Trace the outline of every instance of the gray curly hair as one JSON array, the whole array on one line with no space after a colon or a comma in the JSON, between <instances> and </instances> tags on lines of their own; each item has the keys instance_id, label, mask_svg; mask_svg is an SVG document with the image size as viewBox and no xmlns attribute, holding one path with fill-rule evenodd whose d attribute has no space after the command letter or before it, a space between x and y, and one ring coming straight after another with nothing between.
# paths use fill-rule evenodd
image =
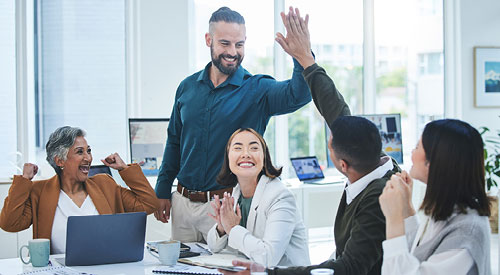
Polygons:
<instances>
[{"instance_id":1,"label":"gray curly hair","mask_svg":"<svg viewBox=\"0 0 500 275\"><path fill-rule=\"evenodd\" d=\"M73 145L77 137L83 137L86 135L85 131L76 127L64 126L55 130L50 136L48 141L46 145L46 151L47 155L46 159L53 168L58 175L62 170L55 162L55 158L56 156L63 160L67 160L67 155L69 150Z\"/></svg>"}]
</instances>

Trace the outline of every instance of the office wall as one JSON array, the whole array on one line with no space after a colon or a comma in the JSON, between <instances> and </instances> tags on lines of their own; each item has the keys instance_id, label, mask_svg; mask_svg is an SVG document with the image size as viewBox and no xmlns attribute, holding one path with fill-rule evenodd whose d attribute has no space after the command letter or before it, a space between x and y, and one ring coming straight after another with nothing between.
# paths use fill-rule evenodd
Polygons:
<instances>
[{"instance_id":1,"label":"office wall","mask_svg":"<svg viewBox=\"0 0 500 275\"><path fill-rule=\"evenodd\" d=\"M135 2L133 6L137 32L134 37L137 48L133 49L137 63L136 73L132 75L138 83L132 93L132 99L138 99L133 101L131 105L138 104L140 106L132 106L129 112L130 116L139 117L170 117L176 90L179 83L187 76L192 73L190 68L193 63L193 57L189 55L191 46L190 39L190 6L193 0L181 1L148 0Z\"/></svg>"},{"instance_id":2,"label":"office wall","mask_svg":"<svg viewBox=\"0 0 500 275\"><path fill-rule=\"evenodd\" d=\"M475 0L473 1L459 1L460 5L461 43L461 53L462 77L461 82L457 84L462 86L462 118L476 127L487 126L491 129L500 129L500 107L492 108L478 108L474 107L474 103L473 46L495 46L500 47L500 1L496 0Z\"/></svg>"}]
</instances>

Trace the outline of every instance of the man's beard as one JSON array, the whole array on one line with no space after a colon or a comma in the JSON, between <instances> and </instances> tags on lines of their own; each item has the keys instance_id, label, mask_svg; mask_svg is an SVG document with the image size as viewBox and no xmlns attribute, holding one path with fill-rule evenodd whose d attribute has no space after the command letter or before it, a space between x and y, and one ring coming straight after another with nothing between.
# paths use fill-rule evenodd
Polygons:
<instances>
[{"instance_id":1,"label":"man's beard","mask_svg":"<svg viewBox=\"0 0 500 275\"><path fill-rule=\"evenodd\" d=\"M213 46L210 47L211 51L211 56L213 65L222 73L226 75L230 75L236 71L240 65L243 59L243 58L239 53L234 56L227 54L221 54L218 56L214 56ZM236 63L235 66L225 66L222 64L222 60L224 57L229 58L235 58Z\"/></svg>"}]
</instances>

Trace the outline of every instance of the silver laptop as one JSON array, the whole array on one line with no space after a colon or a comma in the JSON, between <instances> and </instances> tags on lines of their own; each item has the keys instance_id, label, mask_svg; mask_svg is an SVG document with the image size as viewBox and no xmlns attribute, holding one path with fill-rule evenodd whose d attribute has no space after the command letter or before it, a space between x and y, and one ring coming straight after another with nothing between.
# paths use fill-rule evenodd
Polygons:
<instances>
[{"instance_id":1,"label":"silver laptop","mask_svg":"<svg viewBox=\"0 0 500 275\"><path fill-rule=\"evenodd\" d=\"M66 254L64 260L56 259L60 262L67 266L82 266L141 261L143 258L144 252L146 221L146 213L142 212L135 213L127 213L108 215L74 216L68 217L67 225Z\"/></svg>"},{"instance_id":2,"label":"silver laptop","mask_svg":"<svg viewBox=\"0 0 500 275\"><path fill-rule=\"evenodd\" d=\"M294 169L299 180L304 183L315 184L329 184L333 182L330 180L326 180L316 157L314 156L309 156L306 157L291 158L291 162Z\"/></svg>"}]
</instances>

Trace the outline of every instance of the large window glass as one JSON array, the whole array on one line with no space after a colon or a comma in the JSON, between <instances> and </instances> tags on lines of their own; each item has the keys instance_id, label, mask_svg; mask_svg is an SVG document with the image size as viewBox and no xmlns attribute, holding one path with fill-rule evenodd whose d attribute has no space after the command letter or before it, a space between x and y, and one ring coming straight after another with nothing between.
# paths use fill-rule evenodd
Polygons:
<instances>
[{"instance_id":1,"label":"large window glass","mask_svg":"<svg viewBox=\"0 0 500 275\"><path fill-rule=\"evenodd\" d=\"M353 113L361 113L363 107L362 103L363 43L363 0L350 1L292 0L286 0L285 6L299 7L302 15L310 14L309 28L311 36L311 46L316 58L317 63L325 69L330 77L335 81L337 87L349 105ZM289 157L296 157L310 155L316 155L322 165L326 165L325 122L312 102L294 113L290 114L288 122L289 130ZM290 57L285 64L291 74L293 64ZM293 170L289 175L294 175Z\"/></svg>"},{"instance_id":2,"label":"large window glass","mask_svg":"<svg viewBox=\"0 0 500 275\"><path fill-rule=\"evenodd\" d=\"M430 120L442 117L444 113L443 48L443 0L412 0L404 3L394 0L385 0L375 1L373 6L364 6L362 0L349 1L285 0L284 6L299 7L303 15L309 14L312 49L316 56L317 63L326 69L349 105L353 114L366 114L368 109L370 113L401 113L402 123L403 149L406 161L424 125ZM200 69L210 61L209 51L204 45L203 34L207 31L210 14L219 7L226 5L241 12L247 21L247 36L246 57L243 66L253 73L273 73L272 63L273 29L273 2L262 1L249 6L245 1L209 1L195 0L197 35L197 65ZM311 103L288 116L288 157L316 155L322 164L326 165L325 124L314 105ZM376 81L366 92L370 98L375 98L375 109L371 109L365 102L363 91L363 74L372 74ZM374 36L364 34L372 29L364 29L365 14L374 16ZM364 68L364 50L375 53L374 67ZM274 63L280 66L284 66L287 78L292 74L292 62L290 57L283 63ZM266 133L266 140L274 147L273 129L278 128L271 122ZM374 43L365 43L364 37L374 37ZM295 174L290 168L289 175Z\"/></svg>"},{"instance_id":3,"label":"large window glass","mask_svg":"<svg viewBox=\"0 0 500 275\"><path fill-rule=\"evenodd\" d=\"M249 4L249 2L244 0L234 0L230 1L226 0L209 1L195 0L195 24L196 28L195 37L196 63L196 69L201 70L211 61L210 50L205 43L205 35L208 31L208 23L212 13L221 7L226 6L238 12L245 18L246 32L247 39L245 45L245 55L242 66L252 74L264 74L273 75L274 68L273 63L274 29L274 21L273 16L274 2L265 0L256 0ZM264 137L269 147L274 161L275 143L275 121L272 117L267 127Z\"/></svg>"},{"instance_id":4,"label":"large window glass","mask_svg":"<svg viewBox=\"0 0 500 275\"><path fill-rule=\"evenodd\" d=\"M68 125L80 127L87 131L87 141L93 149L94 163L111 153L118 152L125 158L127 150L126 112L125 55L125 0L54 1L56 0L38 1L39 63L39 90L37 106L40 114L38 132L41 138L38 146L43 150L50 133L60 126Z\"/></svg>"},{"instance_id":5,"label":"large window glass","mask_svg":"<svg viewBox=\"0 0 500 275\"><path fill-rule=\"evenodd\" d=\"M17 155L17 143L16 134L17 130L16 111L16 69L15 28L15 1L7 0L0 0L0 123L1 127L0 136L0 178L4 178L8 176L12 176L16 171L15 167L20 165L17 161L22 161L20 156Z\"/></svg>"},{"instance_id":6,"label":"large window glass","mask_svg":"<svg viewBox=\"0 0 500 275\"><path fill-rule=\"evenodd\" d=\"M377 0L375 4L374 16L375 20L375 68L377 84L376 91L376 113L401 113L402 125L403 149L407 156L416 143L425 124L430 120L443 117L444 111L443 28L443 1L429 0L414 0L408 1L386 0Z\"/></svg>"}]
</instances>

